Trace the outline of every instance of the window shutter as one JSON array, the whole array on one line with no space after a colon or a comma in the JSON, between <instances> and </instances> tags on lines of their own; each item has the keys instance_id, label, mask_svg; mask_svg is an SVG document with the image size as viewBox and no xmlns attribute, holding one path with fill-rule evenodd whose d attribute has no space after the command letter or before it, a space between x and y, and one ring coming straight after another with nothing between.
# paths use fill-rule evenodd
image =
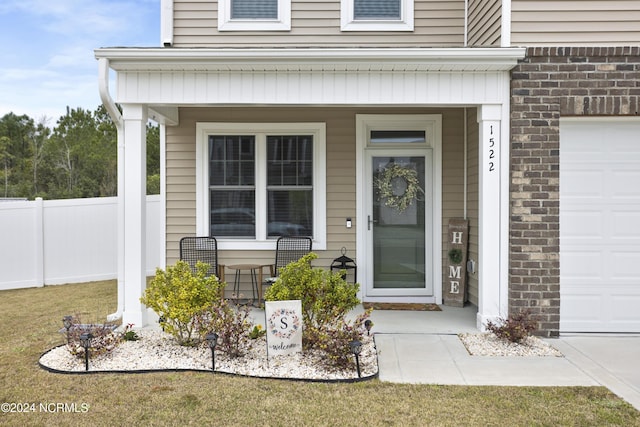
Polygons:
<instances>
[{"instance_id":1,"label":"window shutter","mask_svg":"<svg viewBox=\"0 0 640 427\"><path fill-rule=\"evenodd\" d=\"M231 0L231 19L278 19L278 0Z\"/></svg>"},{"instance_id":2,"label":"window shutter","mask_svg":"<svg viewBox=\"0 0 640 427\"><path fill-rule=\"evenodd\" d=\"M401 19L401 0L354 0L354 20L373 20L380 19L378 20Z\"/></svg>"}]
</instances>

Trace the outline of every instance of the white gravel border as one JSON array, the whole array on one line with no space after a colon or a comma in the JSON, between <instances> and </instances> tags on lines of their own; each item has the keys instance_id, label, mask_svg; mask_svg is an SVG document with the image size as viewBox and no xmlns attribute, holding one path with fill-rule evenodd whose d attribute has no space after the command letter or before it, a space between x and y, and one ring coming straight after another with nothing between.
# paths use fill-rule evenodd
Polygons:
<instances>
[{"instance_id":1,"label":"white gravel border","mask_svg":"<svg viewBox=\"0 0 640 427\"><path fill-rule=\"evenodd\" d=\"M527 338L520 344L513 343L499 338L491 333L487 332L477 334L465 333L457 335L472 356L514 356L518 357L529 356L542 356L563 357L562 353L553 347L548 343L535 336L531 336Z\"/></svg>"},{"instance_id":2,"label":"white gravel border","mask_svg":"<svg viewBox=\"0 0 640 427\"><path fill-rule=\"evenodd\" d=\"M197 347L181 347L169 334L159 331L141 330L137 333L141 339L137 341L124 341L110 353L89 360L89 372L174 370L196 370L211 371L211 350L205 344ZM241 358L229 358L223 353L216 350L216 371L247 376L331 381L338 380L358 380L357 369L338 370L325 368L321 362L323 355L319 353L307 352L299 355L267 359L265 338L261 338L255 344L252 350ZM55 348L44 354L39 361L42 366L55 371L80 373L85 371L84 359L71 355L64 345ZM364 336L362 340L363 346L360 358L361 377L374 377L378 372L377 355L373 336Z\"/></svg>"}]
</instances>

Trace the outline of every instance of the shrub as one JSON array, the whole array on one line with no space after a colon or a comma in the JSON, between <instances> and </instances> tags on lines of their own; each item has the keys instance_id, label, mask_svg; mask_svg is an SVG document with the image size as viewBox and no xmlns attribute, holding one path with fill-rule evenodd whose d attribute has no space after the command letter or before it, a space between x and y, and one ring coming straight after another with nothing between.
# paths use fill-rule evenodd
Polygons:
<instances>
[{"instance_id":1,"label":"shrub","mask_svg":"<svg viewBox=\"0 0 640 427\"><path fill-rule=\"evenodd\" d=\"M160 269L156 269L156 275L152 280L141 298L141 302L152 309L163 319L161 323L163 329L174 336L180 345L195 345L201 340L201 336L197 332L197 316L210 309L210 307L221 299L221 292L226 283L220 283L216 276L206 276L209 266L199 261L196 265L196 273L192 273L191 269L185 261L179 261L172 267L168 267L166 272Z\"/></svg>"},{"instance_id":2,"label":"shrub","mask_svg":"<svg viewBox=\"0 0 640 427\"><path fill-rule=\"evenodd\" d=\"M353 322L347 321L344 317L337 319L329 324L325 324L323 329L319 330L311 327L307 332L308 336L313 336L312 341L316 343L315 347L323 352L326 357L323 361L332 366L342 368L351 366L354 362L354 358L350 348L350 343L355 340L361 341L365 331L364 324L365 320L370 316L371 310L368 310L358 316Z\"/></svg>"},{"instance_id":3,"label":"shrub","mask_svg":"<svg viewBox=\"0 0 640 427\"><path fill-rule=\"evenodd\" d=\"M342 318L360 302L357 296L359 285L346 282L342 277L344 272L331 272L323 269L311 267L311 261L317 258L316 253L309 253L297 261L289 264L283 268L278 279L265 293L265 300L269 301L280 300L301 300L303 313L304 328L312 326L321 329L325 325L338 318Z\"/></svg>"},{"instance_id":4,"label":"shrub","mask_svg":"<svg viewBox=\"0 0 640 427\"><path fill-rule=\"evenodd\" d=\"M93 336L89 350L89 356L92 357L108 353L114 350L121 341L121 337L119 333L115 332L117 325L112 323L98 324L85 324L81 323L79 316L75 315L72 320L72 325L68 332L67 350L72 354L79 357L84 357L85 350L80 341L80 336L84 333L89 333Z\"/></svg>"},{"instance_id":5,"label":"shrub","mask_svg":"<svg viewBox=\"0 0 640 427\"><path fill-rule=\"evenodd\" d=\"M136 341L140 339L140 338L133 328L134 324L130 323L128 324L127 324L122 335L122 339L126 341Z\"/></svg>"},{"instance_id":6,"label":"shrub","mask_svg":"<svg viewBox=\"0 0 640 427\"><path fill-rule=\"evenodd\" d=\"M486 327L487 330L495 335L499 338L507 340L514 343L520 343L528 337L537 328L537 324L535 320L531 318L531 310L527 309L511 315L506 319L499 319L497 324L490 321L487 322Z\"/></svg>"},{"instance_id":7,"label":"shrub","mask_svg":"<svg viewBox=\"0 0 640 427\"><path fill-rule=\"evenodd\" d=\"M219 299L204 312L196 316L195 322L200 336L203 337L210 332L214 332L218 334L218 339L216 349L225 353L230 357L234 358L243 356L253 345L254 341L251 334L256 327L250 319L250 310L249 306L239 306L236 308L230 306L228 301L224 299Z\"/></svg>"},{"instance_id":8,"label":"shrub","mask_svg":"<svg viewBox=\"0 0 640 427\"><path fill-rule=\"evenodd\" d=\"M349 347L349 342L355 339L360 339L365 331L363 326L364 322L369 316L371 311L367 311L352 322L346 321L345 316L361 302L357 297L359 285L346 282L343 278L344 271L332 272L323 269L311 267L311 261L317 258L316 253L311 253L283 268L278 279L265 293L265 301L288 300L301 300L303 319L303 348L308 349L317 349L322 351L327 355L326 362L336 366L344 366L350 364L351 355Z\"/></svg>"}]
</instances>

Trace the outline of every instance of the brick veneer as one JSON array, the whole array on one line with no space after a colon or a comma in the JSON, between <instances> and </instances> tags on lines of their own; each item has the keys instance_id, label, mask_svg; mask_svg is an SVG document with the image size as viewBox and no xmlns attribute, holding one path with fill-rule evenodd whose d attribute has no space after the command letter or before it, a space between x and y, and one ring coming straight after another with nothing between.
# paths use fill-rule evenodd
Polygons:
<instances>
[{"instance_id":1,"label":"brick veneer","mask_svg":"<svg viewBox=\"0 0 640 427\"><path fill-rule=\"evenodd\" d=\"M640 47L541 47L528 49L526 57L511 71L511 177L510 266L509 311L512 313L530 307L539 319L539 334L545 336L558 336L560 316L559 203L559 120L561 116L634 116L640 113Z\"/></svg>"}]
</instances>

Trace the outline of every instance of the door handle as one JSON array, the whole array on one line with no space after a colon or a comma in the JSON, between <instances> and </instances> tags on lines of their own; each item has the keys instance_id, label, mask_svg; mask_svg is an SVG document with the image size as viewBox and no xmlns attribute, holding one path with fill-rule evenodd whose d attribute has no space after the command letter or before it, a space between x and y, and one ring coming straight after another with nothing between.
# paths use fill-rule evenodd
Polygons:
<instances>
[{"instance_id":1,"label":"door handle","mask_svg":"<svg viewBox=\"0 0 640 427\"><path fill-rule=\"evenodd\" d=\"M371 230L371 225L372 223L376 223L379 221L372 219L370 215L368 215L368 230Z\"/></svg>"}]
</instances>

